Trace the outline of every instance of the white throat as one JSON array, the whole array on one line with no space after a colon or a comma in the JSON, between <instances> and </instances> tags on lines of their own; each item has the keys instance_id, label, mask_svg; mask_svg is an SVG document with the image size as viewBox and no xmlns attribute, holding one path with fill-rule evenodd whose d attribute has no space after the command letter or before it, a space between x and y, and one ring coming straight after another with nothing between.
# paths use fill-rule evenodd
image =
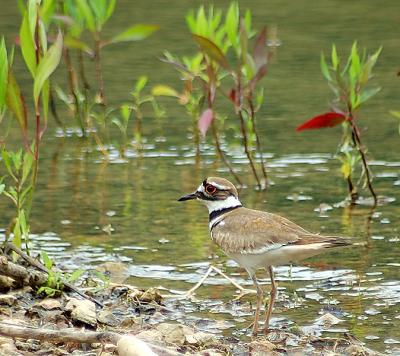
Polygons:
<instances>
[{"instance_id":1,"label":"white throat","mask_svg":"<svg viewBox=\"0 0 400 356\"><path fill-rule=\"evenodd\" d=\"M239 199L234 196L229 196L227 199L223 200L203 200L199 199L201 202L207 206L209 213L209 214L215 211L230 208L241 206L241 201L240 203Z\"/></svg>"}]
</instances>

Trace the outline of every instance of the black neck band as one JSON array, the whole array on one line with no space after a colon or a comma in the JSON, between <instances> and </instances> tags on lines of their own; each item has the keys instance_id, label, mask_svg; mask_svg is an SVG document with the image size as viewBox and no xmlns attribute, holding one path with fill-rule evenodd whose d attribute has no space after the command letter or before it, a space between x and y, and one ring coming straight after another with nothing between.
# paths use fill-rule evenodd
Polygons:
<instances>
[{"instance_id":1,"label":"black neck band","mask_svg":"<svg viewBox=\"0 0 400 356\"><path fill-rule=\"evenodd\" d=\"M221 215L231 211L240 207L242 207L242 205L238 205L236 206L227 208L219 209L221 210L216 210L212 211L209 215L209 220L210 222Z\"/></svg>"}]
</instances>

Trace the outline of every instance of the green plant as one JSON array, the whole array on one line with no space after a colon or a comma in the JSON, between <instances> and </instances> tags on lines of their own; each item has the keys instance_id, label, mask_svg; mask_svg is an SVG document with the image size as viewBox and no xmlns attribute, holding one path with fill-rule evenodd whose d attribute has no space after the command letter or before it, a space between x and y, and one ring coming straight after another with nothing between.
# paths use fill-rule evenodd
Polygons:
<instances>
[{"instance_id":1,"label":"green plant","mask_svg":"<svg viewBox=\"0 0 400 356\"><path fill-rule=\"evenodd\" d=\"M43 264L46 268L48 273L48 278L45 285L40 287L37 291L37 294L44 294L48 297L53 297L61 294L62 290L63 292L65 282L73 283L77 281L85 272L84 270L80 269L75 270L74 272L70 274L59 271L54 271L54 263L45 251L41 251L41 257Z\"/></svg>"},{"instance_id":2,"label":"green plant","mask_svg":"<svg viewBox=\"0 0 400 356\"><path fill-rule=\"evenodd\" d=\"M42 16L48 14L46 6L35 0L29 0L23 10L23 18L20 30L20 43L22 56L33 80L32 91L32 98L34 110L34 118L30 120L26 103L26 98L22 94L13 70L14 48L8 53L3 37L0 47L0 108L1 118L0 123L3 128L7 124L3 118L8 117L7 112L11 113L19 124L24 150L20 149L14 153L6 148L6 138L3 138L2 147L2 161L11 183L7 183L3 193L12 201L16 208L16 216L10 224L8 232L14 232L14 243L20 248L23 237L27 242L29 231L29 218L33 197L33 193L36 185L39 166L40 148L42 137L47 127L50 95L50 85L49 78L59 64L63 43L62 36L59 32L52 46L48 46L46 27Z\"/></svg>"},{"instance_id":3,"label":"green plant","mask_svg":"<svg viewBox=\"0 0 400 356\"><path fill-rule=\"evenodd\" d=\"M6 184L1 184L1 192L10 199L15 208L15 217L11 222L6 232L6 236L5 243L9 240L11 232L13 235L13 242L18 247L22 247L22 241L25 241L26 251L29 252L28 240L29 238L29 226L27 220L27 206L32 188L31 180L33 160L33 156L30 152L19 150L16 152L8 151L3 148L2 155L2 159L7 171L9 180L13 183Z\"/></svg>"},{"instance_id":4,"label":"green plant","mask_svg":"<svg viewBox=\"0 0 400 356\"><path fill-rule=\"evenodd\" d=\"M68 96L59 87L57 92L61 100L68 105L76 119L82 135L86 136L88 131L96 135L93 127L92 118L101 116L96 110L103 111L106 102L102 66L102 49L106 46L128 41L139 41L145 39L158 30L158 26L146 24L136 24L107 39L103 39L103 29L113 15L117 0L64 0L60 5L60 12L66 17L62 27L65 34L64 60L67 68L67 75L69 90ZM85 68L85 54L94 59L97 85L97 91L91 98L90 89L94 86L89 83ZM78 71L75 67L71 55L72 50L76 51L78 56ZM90 33L93 43L88 43L83 39L86 32ZM101 137L95 137L97 143Z\"/></svg>"},{"instance_id":5,"label":"green plant","mask_svg":"<svg viewBox=\"0 0 400 356\"><path fill-rule=\"evenodd\" d=\"M142 138L143 134L142 130L144 114L144 109L145 105L150 105L156 117L159 118L165 114L152 94L145 93L144 90L148 82L148 78L145 76L140 76L137 80L131 93L132 101L128 103L121 105L118 116L113 116L111 121L118 129L120 133L119 141L116 144L119 148L120 153L122 157L124 156L128 145L133 144L136 148L140 149L142 145ZM134 125L132 129L132 135L129 135L130 123L134 121Z\"/></svg>"},{"instance_id":6,"label":"green plant","mask_svg":"<svg viewBox=\"0 0 400 356\"><path fill-rule=\"evenodd\" d=\"M297 131L335 126L341 124L343 129L341 141L338 148L337 157L342 164L341 171L348 185L349 196L351 204L355 204L359 195L359 185L367 187L373 198L375 207L377 203L377 197L372 184L372 174L367 159L367 147L362 143L361 134L358 125L358 112L364 103L380 91L381 87L368 87L369 82L373 75L372 71L381 52L381 48L369 56L364 48L361 54L355 41L347 59L344 63L337 53L336 46L332 45L330 64L326 62L324 54L321 55L321 70L330 87L334 94L331 106L332 111L315 117L298 126ZM357 183L353 177L360 166L361 170L358 174L359 178Z\"/></svg>"},{"instance_id":7,"label":"green plant","mask_svg":"<svg viewBox=\"0 0 400 356\"><path fill-rule=\"evenodd\" d=\"M238 120L238 125L234 125L241 137L241 143L247 157L251 171L259 188L265 187L267 183L267 176L265 160L263 156L261 142L256 123L256 115L264 100L264 92L260 84L261 79L267 74L268 64L273 51L267 49L266 27L257 32L252 28L252 13L248 10L241 15L238 3L233 1L224 17L222 11L210 6L207 13L202 5L195 14L192 10L186 18L187 23L193 39L198 46L199 52L189 58L185 56L181 59L166 52L163 60L173 65L185 78L185 85L183 93L179 97L182 103L187 107L187 111L193 114L200 113L198 117L198 128L203 137L211 126L216 150L237 180L241 182L222 151L215 118L221 119L216 107L221 98L227 99L231 106ZM256 154L259 159L259 169L257 169Z\"/></svg>"}]
</instances>

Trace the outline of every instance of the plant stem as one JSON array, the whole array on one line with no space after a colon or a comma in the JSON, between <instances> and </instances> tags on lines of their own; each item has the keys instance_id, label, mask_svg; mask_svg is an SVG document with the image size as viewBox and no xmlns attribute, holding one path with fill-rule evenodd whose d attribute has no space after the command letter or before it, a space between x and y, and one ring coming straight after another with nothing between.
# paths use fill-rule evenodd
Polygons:
<instances>
[{"instance_id":1,"label":"plant stem","mask_svg":"<svg viewBox=\"0 0 400 356\"><path fill-rule=\"evenodd\" d=\"M374 203L373 207L377 207L377 196L373 188L372 183L372 179L370 170L363 147L360 136L358 128L354 122L352 116L351 116L349 121L352 129L352 138L354 143L357 148L362 160L364 170L366 175L368 189L373 197Z\"/></svg>"},{"instance_id":2,"label":"plant stem","mask_svg":"<svg viewBox=\"0 0 400 356\"><path fill-rule=\"evenodd\" d=\"M50 108L52 115L58 126L65 130L65 126L59 117L57 110L56 103L54 97L53 89L51 85L50 84L49 98L49 102Z\"/></svg>"},{"instance_id":3,"label":"plant stem","mask_svg":"<svg viewBox=\"0 0 400 356\"><path fill-rule=\"evenodd\" d=\"M218 155L221 158L224 163L228 168L230 172L235 179L239 185L243 185L238 175L234 172L233 168L228 160L225 156L224 152L222 150L220 145L218 136L214 121L213 121L211 125L212 131L213 136Z\"/></svg>"},{"instance_id":4,"label":"plant stem","mask_svg":"<svg viewBox=\"0 0 400 356\"><path fill-rule=\"evenodd\" d=\"M74 103L74 115L76 119L81 130L83 136L86 136L86 130L84 125L82 121L80 106L78 97L76 91L76 87L77 87L76 83L75 72L73 68L69 50L70 49L66 48L64 50L64 57L67 69L68 78L68 82L71 96L73 97Z\"/></svg>"},{"instance_id":5,"label":"plant stem","mask_svg":"<svg viewBox=\"0 0 400 356\"><path fill-rule=\"evenodd\" d=\"M248 103L250 108L251 114L250 118L252 123L253 129L255 134L257 150L260 156L260 163L263 175L265 182L266 185L268 181L268 177L267 172L265 166L264 159L261 146L261 141L260 141L256 125L255 114L254 106L251 98L248 98Z\"/></svg>"},{"instance_id":6,"label":"plant stem","mask_svg":"<svg viewBox=\"0 0 400 356\"><path fill-rule=\"evenodd\" d=\"M257 185L261 190L262 186L258 176L254 163L254 162L248 147L247 134L245 127L245 124L242 112L242 109L238 109L238 113L240 121L240 125L242 136L242 140L245 152L247 157L249 161L250 166L254 176L257 182Z\"/></svg>"},{"instance_id":7,"label":"plant stem","mask_svg":"<svg viewBox=\"0 0 400 356\"><path fill-rule=\"evenodd\" d=\"M83 85L85 101L84 104L84 114L85 124L86 128L88 125L88 108L89 102L88 91L90 90L90 86L87 80L85 72L84 61L83 54L82 50L78 50L79 71L80 77Z\"/></svg>"},{"instance_id":8,"label":"plant stem","mask_svg":"<svg viewBox=\"0 0 400 356\"><path fill-rule=\"evenodd\" d=\"M101 61L101 43L98 32L94 34L95 48L95 64L96 74L100 99L102 104L105 104L104 85L102 70Z\"/></svg>"}]
</instances>

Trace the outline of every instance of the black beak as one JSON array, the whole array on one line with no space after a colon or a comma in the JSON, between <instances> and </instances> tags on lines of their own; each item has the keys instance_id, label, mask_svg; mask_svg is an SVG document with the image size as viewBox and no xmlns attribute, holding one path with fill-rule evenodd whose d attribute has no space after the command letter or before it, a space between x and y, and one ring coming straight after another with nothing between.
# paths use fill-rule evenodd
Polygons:
<instances>
[{"instance_id":1,"label":"black beak","mask_svg":"<svg viewBox=\"0 0 400 356\"><path fill-rule=\"evenodd\" d=\"M178 201L183 201L197 199L197 192L195 192L190 194L180 197L182 198L179 198Z\"/></svg>"}]
</instances>

